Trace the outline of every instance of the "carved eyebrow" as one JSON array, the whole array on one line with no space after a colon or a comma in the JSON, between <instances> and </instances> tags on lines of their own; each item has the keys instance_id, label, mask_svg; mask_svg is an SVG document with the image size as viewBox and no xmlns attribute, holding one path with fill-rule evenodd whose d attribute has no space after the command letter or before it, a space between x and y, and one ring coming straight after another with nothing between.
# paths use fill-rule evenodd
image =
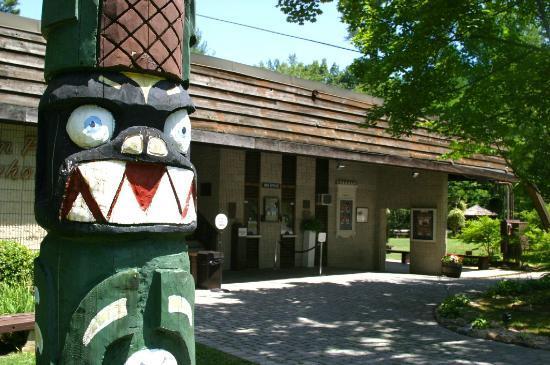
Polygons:
<instances>
[{"instance_id":1,"label":"carved eyebrow","mask_svg":"<svg viewBox=\"0 0 550 365\"><path fill-rule=\"evenodd\" d=\"M122 87L123 86L119 83L104 76L105 75L100 75L98 79L98 81L104 84L112 87L118 90L120 90Z\"/></svg>"}]
</instances>

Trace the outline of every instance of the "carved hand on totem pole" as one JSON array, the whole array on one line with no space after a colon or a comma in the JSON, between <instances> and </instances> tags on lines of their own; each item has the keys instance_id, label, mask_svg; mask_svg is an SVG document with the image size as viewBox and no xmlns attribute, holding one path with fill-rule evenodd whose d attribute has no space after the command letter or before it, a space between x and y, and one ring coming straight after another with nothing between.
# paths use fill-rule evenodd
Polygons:
<instances>
[{"instance_id":1,"label":"carved hand on totem pole","mask_svg":"<svg viewBox=\"0 0 550 365\"><path fill-rule=\"evenodd\" d=\"M91 0L69 1L69 9L58 14L51 12L60 0L44 0L43 32L48 41L45 71L48 86L40 102L35 210L38 222L49 231L35 265L37 336L37 364L195 364L193 325L194 288L184 236L196 228L196 172L190 161L191 124L189 116L194 110L188 91L189 47L192 37L194 5L192 1L174 0L104 0L99 2ZM70 12L73 1L78 11Z\"/></svg>"}]
</instances>

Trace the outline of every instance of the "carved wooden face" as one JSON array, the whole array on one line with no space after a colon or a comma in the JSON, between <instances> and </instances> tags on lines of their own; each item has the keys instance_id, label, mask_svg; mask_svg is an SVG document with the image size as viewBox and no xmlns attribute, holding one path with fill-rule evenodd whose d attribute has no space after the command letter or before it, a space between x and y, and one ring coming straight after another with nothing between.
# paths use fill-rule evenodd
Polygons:
<instances>
[{"instance_id":1,"label":"carved wooden face","mask_svg":"<svg viewBox=\"0 0 550 365\"><path fill-rule=\"evenodd\" d=\"M36 200L36 213L40 224L49 229L70 232L177 232L194 230L196 224L195 170L189 160L191 129L188 113L194 110L187 92L178 82L143 74L104 72L93 72L63 75L51 81L41 101L39 112L39 131Z\"/></svg>"}]
</instances>

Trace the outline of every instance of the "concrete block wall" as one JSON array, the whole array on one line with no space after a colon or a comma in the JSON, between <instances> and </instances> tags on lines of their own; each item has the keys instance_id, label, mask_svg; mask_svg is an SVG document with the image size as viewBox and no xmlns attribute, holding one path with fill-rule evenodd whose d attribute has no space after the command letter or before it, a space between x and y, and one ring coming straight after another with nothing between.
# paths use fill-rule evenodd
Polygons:
<instances>
[{"instance_id":1,"label":"concrete block wall","mask_svg":"<svg viewBox=\"0 0 550 365\"><path fill-rule=\"evenodd\" d=\"M367 270L373 270L378 260L378 253L374 249L376 221L376 214L378 171L375 166L345 161L345 168L337 169L337 161L330 161L329 186L333 199L332 204L329 208L328 257L328 265L332 267L353 268ZM356 198L353 209L360 207L369 209L368 223L362 223L352 222L355 226L355 235L348 238L337 237L336 232L338 216L337 207L337 187L335 183L339 180L345 180L357 182Z\"/></svg>"},{"instance_id":2,"label":"concrete block wall","mask_svg":"<svg viewBox=\"0 0 550 365\"><path fill-rule=\"evenodd\" d=\"M221 208L219 204L220 194L220 148L202 144L197 144L193 143L191 149L191 160L197 171L197 178L199 190L199 195L197 198L201 213L213 226L215 217L219 213ZM205 196L201 193L200 184L211 183L211 196Z\"/></svg>"},{"instance_id":3,"label":"concrete block wall","mask_svg":"<svg viewBox=\"0 0 550 365\"><path fill-rule=\"evenodd\" d=\"M437 209L436 220L436 242L417 241L411 240L411 261L410 272L421 274L439 274L441 270L440 258L445 254L446 248L447 188L447 174L427 171L419 171L419 177L413 178L413 169L386 167L379 167L378 186L378 208L388 208L392 209L403 208L432 208Z\"/></svg>"},{"instance_id":4,"label":"concrete block wall","mask_svg":"<svg viewBox=\"0 0 550 365\"><path fill-rule=\"evenodd\" d=\"M220 180L219 185L219 203L218 207L220 211L227 213L229 203L236 203L236 214L234 219L229 219L228 228L224 230L222 234L223 250L225 256L224 269L229 269L231 266L231 227L234 222L243 223L242 218L244 215L244 187L245 165L245 151L236 149L220 148L219 153Z\"/></svg>"},{"instance_id":5,"label":"concrete block wall","mask_svg":"<svg viewBox=\"0 0 550 365\"><path fill-rule=\"evenodd\" d=\"M16 241L32 249L39 249L40 243L46 233L35 221L34 212L34 202L36 143L37 130L35 126L28 126L12 124L0 123L0 240Z\"/></svg>"},{"instance_id":6,"label":"concrete block wall","mask_svg":"<svg viewBox=\"0 0 550 365\"><path fill-rule=\"evenodd\" d=\"M315 184L316 162L315 158L311 157L298 156L296 161L297 165L296 178L296 194L295 211L296 223L295 232L297 236L296 239L295 250L299 251L305 249L303 246L303 233L300 227L303 219L315 217L316 200L315 193ZM303 265L303 254L295 254L295 265L298 267ZM304 200L309 200L309 209L304 209L303 204Z\"/></svg>"},{"instance_id":7,"label":"concrete block wall","mask_svg":"<svg viewBox=\"0 0 550 365\"><path fill-rule=\"evenodd\" d=\"M274 264L275 253L276 247L280 239L281 225L280 221L272 222L268 222L263 219L264 209L264 197L277 197L280 205L281 199L281 189L275 189L265 188L260 185L260 213L262 217L260 224L260 235L261 235L259 247L259 268L272 268ZM282 172L282 154L262 152L261 157L261 167L260 184L264 182L275 183L281 184Z\"/></svg>"}]
</instances>

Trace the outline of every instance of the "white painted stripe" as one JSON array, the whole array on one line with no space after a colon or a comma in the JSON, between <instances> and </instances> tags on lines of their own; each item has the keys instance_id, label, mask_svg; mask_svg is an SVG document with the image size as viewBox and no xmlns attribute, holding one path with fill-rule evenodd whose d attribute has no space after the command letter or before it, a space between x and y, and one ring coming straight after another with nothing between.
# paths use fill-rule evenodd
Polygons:
<instances>
[{"instance_id":1,"label":"white painted stripe","mask_svg":"<svg viewBox=\"0 0 550 365\"><path fill-rule=\"evenodd\" d=\"M181 296L177 295L172 295L168 297L168 313L181 313L187 316L189 324L192 328L193 325L193 317L192 308L190 304L187 299Z\"/></svg>"},{"instance_id":2,"label":"white painted stripe","mask_svg":"<svg viewBox=\"0 0 550 365\"><path fill-rule=\"evenodd\" d=\"M35 346L39 353L40 354L42 354L43 350L43 339L42 335L41 330L38 324L35 322L34 326Z\"/></svg>"},{"instance_id":3,"label":"white painted stripe","mask_svg":"<svg viewBox=\"0 0 550 365\"><path fill-rule=\"evenodd\" d=\"M94 337L94 336L111 323L124 317L127 316L127 310L126 306L127 298L122 298L105 307L97 313L97 314L90 322L84 334L83 338L83 342L84 346L88 345Z\"/></svg>"}]
</instances>

